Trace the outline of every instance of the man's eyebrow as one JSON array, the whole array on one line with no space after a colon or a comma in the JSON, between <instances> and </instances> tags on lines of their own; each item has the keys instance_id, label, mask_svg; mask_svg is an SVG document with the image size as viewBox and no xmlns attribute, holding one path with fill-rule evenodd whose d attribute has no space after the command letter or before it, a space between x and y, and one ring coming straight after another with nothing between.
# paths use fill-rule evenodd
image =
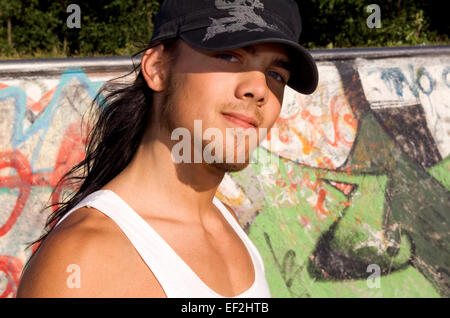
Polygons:
<instances>
[{"instance_id":1,"label":"man's eyebrow","mask_svg":"<svg viewBox=\"0 0 450 318\"><path fill-rule=\"evenodd\" d=\"M288 59L281 57L276 57L271 61L271 65L283 68L287 70L287 71L291 71L292 67L292 63L290 59L288 57ZM252 46L246 46L241 48L251 55L255 55L255 48Z\"/></svg>"},{"instance_id":2,"label":"man's eyebrow","mask_svg":"<svg viewBox=\"0 0 450 318\"><path fill-rule=\"evenodd\" d=\"M286 69L287 71L291 71L292 69L292 62L283 58L276 58L271 62L271 66L272 65Z\"/></svg>"}]
</instances>

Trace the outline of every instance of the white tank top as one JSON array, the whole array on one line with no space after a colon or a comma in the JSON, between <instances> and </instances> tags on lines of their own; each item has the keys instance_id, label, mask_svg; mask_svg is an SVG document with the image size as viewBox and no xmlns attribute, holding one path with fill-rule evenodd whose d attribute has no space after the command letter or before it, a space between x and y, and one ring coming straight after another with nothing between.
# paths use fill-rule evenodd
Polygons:
<instances>
[{"instance_id":1,"label":"white tank top","mask_svg":"<svg viewBox=\"0 0 450 318\"><path fill-rule=\"evenodd\" d=\"M72 212L84 206L95 208L113 220L128 238L154 275L169 298L217 298L224 297L213 290L200 279L195 273L157 232L117 194L109 190L98 190L88 195L60 219L57 225ZM255 274L254 281L250 288L235 297L244 298L267 298L272 297L265 277L265 270L261 256L254 245L229 211L218 198L214 197L213 202L244 243L251 258Z\"/></svg>"}]
</instances>

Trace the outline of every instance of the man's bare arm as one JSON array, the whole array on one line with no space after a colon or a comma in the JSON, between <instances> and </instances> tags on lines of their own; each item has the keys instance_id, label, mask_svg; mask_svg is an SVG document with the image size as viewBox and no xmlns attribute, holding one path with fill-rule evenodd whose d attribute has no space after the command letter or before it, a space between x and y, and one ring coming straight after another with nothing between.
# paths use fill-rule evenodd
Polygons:
<instances>
[{"instance_id":1,"label":"man's bare arm","mask_svg":"<svg viewBox=\"0 0 450 318\"><path fill-rule=\"evenodd\" d=\"M89 213L88 208L84 208L84 211L77 211L77 215L70 216L50 234L30 261L24 271L18 288L17 297L37 298L57 297L55 298L102 297L165 297L164 293L156 279L144 264L131 244L117 226L110 220L99 212ZM139 277L139 273L145 273Z\"/></svg>"}]
</instances>

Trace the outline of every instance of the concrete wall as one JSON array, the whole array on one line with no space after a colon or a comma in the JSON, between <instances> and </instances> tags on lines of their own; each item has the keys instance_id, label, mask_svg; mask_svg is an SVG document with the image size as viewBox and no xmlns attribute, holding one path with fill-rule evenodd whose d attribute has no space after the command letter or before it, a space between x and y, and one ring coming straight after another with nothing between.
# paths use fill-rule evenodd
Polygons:
<instances>
[{"instance_id":1,"label":"concrete wall","mask_svg":"<svg viewBox=\"0 0 450 318\"><path fill-rule=\"evenodd\" d=\"M275 126L279 132L263 142L254 154L259 157L248 168L238 173L227 174L219 188L217 196L234 208L243 226L259 250L265 263L267 277L273 297L449 297L450 245L449 239L450 139L450 47L434 49L420 48L398 49L314 51L313 55L318 61L320 81L317 91L311 96L302 96L287 88L281 115ZM76 59L60 61L0 62L0 297L14 297L22 268L32 251L24 249L27 242L39 236L47 215L38 212L48 198L60 176L83 158L85 135L80 128L83 116L101 83L127 71L131 62L125 58L105 59Z\"/></svg>"}]
</instances>

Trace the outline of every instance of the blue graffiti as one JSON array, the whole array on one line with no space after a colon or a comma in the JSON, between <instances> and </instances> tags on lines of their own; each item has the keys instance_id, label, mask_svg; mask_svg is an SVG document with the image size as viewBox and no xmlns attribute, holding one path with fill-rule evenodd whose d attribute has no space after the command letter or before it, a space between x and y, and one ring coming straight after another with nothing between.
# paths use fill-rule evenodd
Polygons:
<instances>
[{"instance_id":1,"label":"blue graffiti","mask_svg":"<svg viewBox=\"0 0 450 318\"><path fill-rule=\"evenodd\" d=\"M443 71L442 75L442 79L446 86L450 88L450 82L449 84L447 76L450 72L450 66L447 66Z\"/></svg>"},{"instance_id":2,"label":"blue graffiti","mask_svg":"<svg viewBox=\"0 0 450 318\"><path fill-rule=\"evenodd\" d=\"M391 91L395 90L396 94L400 97L403 97L404 91L403 93L404 85L410 90L414 97L419 98L419 91L428 96L433 92L435 86L435 82L429 72L423 67L419 68L415 74L413 64L409 64L408 67L410 80L404 75L402 71L399 67L387 68L378 68L375 70L369 72L369 75L377 71L381 72L381 78L384 82L388 89ZM421 83L422 77L425 77L428 83L428 85L424 87Z\"/></svg>"},{"instance_id":3,"label":"blue graffiti","mask_svg":"<svg viewBox=\"0 0 450 318\"><path fill-rule=\"evenodd\" d=\"M83 87L91 98L94 99L99 88L104 82L91 82L81 68L69 68L61 74L61 79L54 94L52 99L47 106L37 118L35 122L28 128L24 129L24 125L27 108L26 103L27 96L23 89L19 87L7 87L0 90L0 101L13 98L15 113L13 127L12 146L15 150L23 143L39 131L43 131L39 136L39 140L37 145L33 151L30 164L34 173L39 172L33 169L36 160L40 152L49 128L55 116L62 101L68 93L68 87L73 79L77 80L79 84Z\"/></svg>"},{"instance_id":4,"label":"blue graffiti","mask_svg":"<svg viewBox=\"0 0 450 318\"><path fill-rule=\"evenodd\" d=\"M434 89L434 82L431 76L428 72L424 67L421 67L417 72L416 82L418 85L421 91L428 96L431 94ZM429 84L429 89L427 90L424 89L421 83L421 79L424 75L427 79Z\"/></svg>"}]
</instances>

